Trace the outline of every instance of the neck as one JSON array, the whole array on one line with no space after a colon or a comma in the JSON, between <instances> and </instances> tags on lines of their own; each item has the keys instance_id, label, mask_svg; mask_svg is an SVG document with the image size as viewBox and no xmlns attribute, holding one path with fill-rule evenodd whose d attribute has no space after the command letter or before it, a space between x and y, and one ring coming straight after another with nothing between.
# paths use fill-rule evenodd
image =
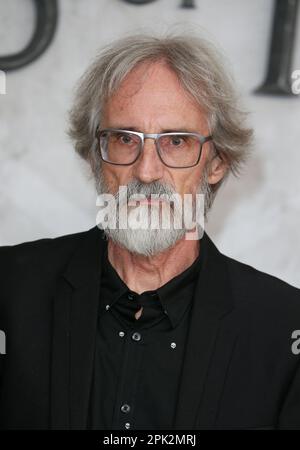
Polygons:
<instances>
[{"instance_id":1,"label":"neck","mask_svg":"<svg viewBox=\"0 0 300 450\"><path fill-rule=\"evenodd\" d=\"M188 268L195 260L198 257L200 248L200 240L188 240L184 238L176 243L173 247L155 256L148 257L131 253L126 249L119 246L110 239L108 242L108 258L110 262L129 289L138 293L141 293L148 290L155 290Z\"/></svg>"}]
</instances>

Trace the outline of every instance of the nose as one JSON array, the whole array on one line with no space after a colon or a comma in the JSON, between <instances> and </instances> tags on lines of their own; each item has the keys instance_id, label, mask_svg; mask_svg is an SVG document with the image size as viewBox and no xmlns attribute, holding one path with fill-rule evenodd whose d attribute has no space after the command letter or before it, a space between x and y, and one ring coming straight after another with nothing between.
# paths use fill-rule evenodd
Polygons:
<instances>
[{"instance_id":1,"label":"nose","mask_svg":"<svg viewBox=\"0 0 300 450\"><path fill-rule=\"evenodd\" d=\"M144 143L144 147L138 159L134 165L133 172L134 170L134 176L142 182L148 183L162 179L164 169L163 164L158 156L154 139L150 138L145 138Z\"/></svg>"}]
</instances>

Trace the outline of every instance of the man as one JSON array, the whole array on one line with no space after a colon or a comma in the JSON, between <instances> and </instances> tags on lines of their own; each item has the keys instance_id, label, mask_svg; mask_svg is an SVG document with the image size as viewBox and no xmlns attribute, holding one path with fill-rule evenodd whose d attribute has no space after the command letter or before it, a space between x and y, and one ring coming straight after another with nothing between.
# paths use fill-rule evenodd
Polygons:
<instances>
[{"instance_id":1,"label":"man","mask_svg":"<svg viewBox=\"0 0 300 450\"><path fill-rule=\"evenodd\" d=\"M7 335L7 354L1 360L1 428L102 429L257 429L300 428L300 375L298 349L294 339L300 326L300 290L276 278L221 254L205 232L197 210L197 196L204 196L204 212L205 218L218 190L230 172L237 174L249 151L252 131L246 127L230 79L224 71L219 55L213 47L201 38L187 34L162 37L135 35L116 41L101 52L80 82L71 111L71 135L78 153L90 164L99 196L99 222L88 231L1 248L0 257L1 270L0 327ZM193 220L176 227L175 220L183 214L180 199L185 209L193 212ZM150 211L156 212L156 228L149 219ZM162 227L168 213L171 219L169 227ZM121 226L121 215L126 212L126 226ZM189 194L193 200L189 207L185 201ZM113 197L115 204L101 200ZM123 197L120 187L128 189Z\"/></svg>"}]
</instances>

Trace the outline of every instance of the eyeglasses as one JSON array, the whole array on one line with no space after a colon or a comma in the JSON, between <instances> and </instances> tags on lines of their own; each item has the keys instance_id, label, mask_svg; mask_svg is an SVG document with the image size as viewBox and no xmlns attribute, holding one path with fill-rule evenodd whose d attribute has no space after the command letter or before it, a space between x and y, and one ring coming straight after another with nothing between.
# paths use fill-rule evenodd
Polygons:
<instances>
[{"instance_id":1,"label":"eyeglasses","mask_svg":"<svg viewBox=\"0 0 300 450\"><path fill-rule=\"evenodd\" d=\"M112 128L102 129L97 128L96 135L102 160L111 164L127 166L132 164L137 161L142 152L146 138L154 139L158 155L162 163L171 168L188 168L196 166L200 161L202 147L205 142L212 140L212 136L203 136L196 132L178 132L156 133L145 133Z\"/></svg>"}]
</instances>

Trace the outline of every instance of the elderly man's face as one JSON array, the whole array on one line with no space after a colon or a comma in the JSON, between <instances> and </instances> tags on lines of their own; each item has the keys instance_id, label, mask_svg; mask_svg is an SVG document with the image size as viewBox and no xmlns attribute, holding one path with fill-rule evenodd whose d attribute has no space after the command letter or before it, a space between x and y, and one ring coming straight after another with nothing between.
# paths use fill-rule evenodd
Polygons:
<instances>
[{"instance_id":1,"label":"elderly man's face","mask_svg":"<svg viewBox=\"0 0 300 450\"><path fill-rule=\"evenodd\" d=\"M162 61L150 64L143 64L134 69L125 79L114 96L108 101L101 124L101 128L122 128L149 133L160 133L165 130L172 131L196 131L205 136L209 135L209 131L204 114L199 107L187 94L180 84L175 74ZM130 181L135 179L143 183L149 183L157 181L171 185L180 195L187 193L195 194L210 150L209 142L203 145L201 158L197 166L190 168L170 168L164 165L157 154L154 140L146 138L143 152L135 163L130 166L119 166L106 163L101 164L105 182L111 192L117 192L119 185L126 185ZM209 184L217 183L224 174L224 167L216 160L208 177Z\"/></svg>"}]
</instances>

